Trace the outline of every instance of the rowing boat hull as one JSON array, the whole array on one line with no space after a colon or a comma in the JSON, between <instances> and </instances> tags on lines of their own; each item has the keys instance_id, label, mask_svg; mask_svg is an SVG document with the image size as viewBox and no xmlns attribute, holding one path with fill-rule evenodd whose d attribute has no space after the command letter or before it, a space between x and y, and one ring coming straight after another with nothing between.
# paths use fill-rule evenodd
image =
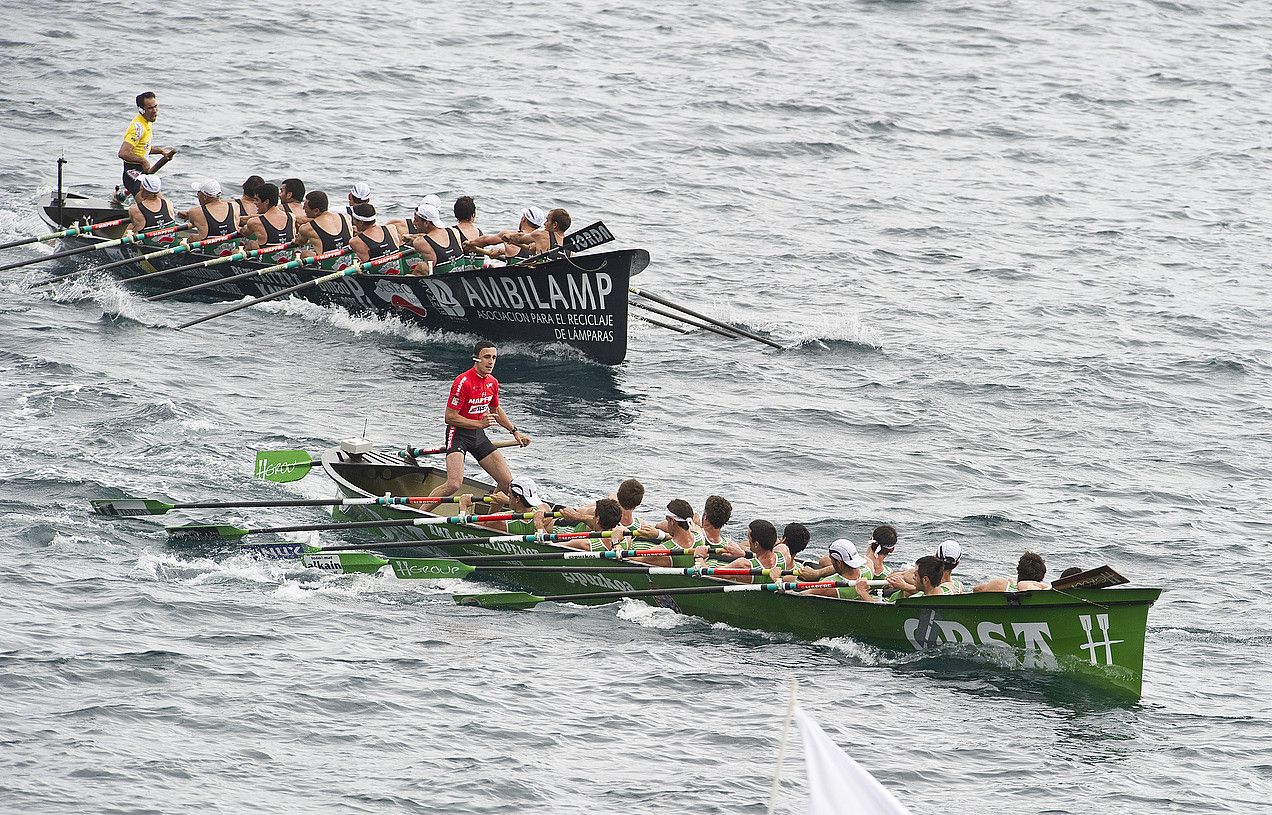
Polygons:
<instances>
[{"instance_id":1,"label":"rowing boat hull","mask_svg":"<svg viewBox=\"0 0 1272 815\"><path fill-rule=\"evenodd\" d=\"M624 361L627 347L628 291L630 279L650 262L646 250L622 250L575 256L526 267L514 266L428 276L363 274L337 279L297 292L295 296L325 306L338 306L356 315L392 316L429 329L473 335L488 339L571 346L597 362L614 366ZM261 297L316 278L326 271L298 269L213 286L199 293L206 299L234 300ZM130 288L144 294L158 294L265 268L270 264L245 261L174 273L131 284ZM52 228L61 228L86 214L98 221L117 218L122 211L83 199L71 199L62 210L62 222L57 221L57 207L50 202L40 212ZM148 273L213 259L219 255L185 252L112 270L110 274L123 281ZM107 249L93 257L98 264L156 251L156 247L127 246ZM66 248L90 245L113 237L109 234L62 240Z\"/></svg>"},{"instance_id":2,"label":"rowing boat hull","mask_svg":"<svg viewBox=\"0 0 1272 815\"><path fill-rule=\"evenodd\" d=\"M1010 667L1059 672L1124 697L1140 698L1147 613L1160 594L1160 588L1134 588L1010 593L986 593L909 599L893 604L869 604L822 597L749 591L705 594L669 594L643 598L649 604L739 628L788 634L807 640L844 637L895 651L916 651L943 647ZM323 466L345 497L427 494L445 479L444 471L432 468L397 468L389 458L361 463L334 449L323 456ZM541 595L573 594L700 586L713 579L614 573L501 571L495 580ZM421 542L419 547L393 549L393 554L406 557L455 557L564 551L547 543L476 543L444 548L435 544L447 539L500 534L477 526L432 525L378 530L388 540ZM336 517L357 520L429 516L418 509L360 505L343 511ZM534 565L589 565L602 561L535 560ZM488 486L468 480L464 490L484 495ZM453 505L443 505L438 511L455 515Z\"/></svg>"}]
</instances>

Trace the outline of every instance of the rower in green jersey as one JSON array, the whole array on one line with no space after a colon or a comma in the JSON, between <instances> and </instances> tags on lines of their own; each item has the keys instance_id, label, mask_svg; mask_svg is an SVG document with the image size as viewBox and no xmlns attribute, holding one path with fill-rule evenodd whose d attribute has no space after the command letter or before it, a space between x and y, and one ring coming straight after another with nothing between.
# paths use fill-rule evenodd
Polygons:
<instances>
[{"instance_id":1,"label":"rower in green jersey","mask_svg":"<svg viewBox=\"0 0 1272 815\"><path fill-rule=\"evenodd\" d=\"M543 500L531 478L522 477L512 480L508 494L498 491L492 493L490 514L497 514L506 511L516 514L535 513L534 518L487 522L486 526L515 535L524 535L568 531L575 531L576 527L567 523L563 529L556 526L552 507ZM460 495L459 502L460 515L472 513L473 499L471 494Z\"/></svg>"},{"instance_id":2,"label":"rower in green jersey","mask_svg":"<svg viewBox=\"0 0 1272 815\"><path fill-rule=\"evenodd\" d=\"M766 575L745 576L733 578L736 582L751 583L761 583L780 582L781 574L790 570L792 563L786 551L778 548L777 530L771 522L761 519L755 519L749 524L743 543L753 554L750 558L745 557L739 558L728 564L728 568L755 569L765 569L771 572Z\"/></svg>"},{"instance_id":3,"label":"rower in green jersey","mask_svg":"<svg viewBox=\"0 0 1272 815\"><path fill-rule=\"evenodd\" d=\"M559 545L575 549L595 552L626 548L624 542L630 531L622 524L622 509L615 499L605 498L597 501L593 506L593 513L586 523L580 522L574 531L609 532L610 538L590 539L578 539L559 541Z\"/></svg>"},{"instance_id":4,"label":"rower in green jersey","mask_svg":"<svg viewBox=\"0 0 1272 815\"><path fill-rule=\"evenodd\" d=\"M642 526L648 527L647 532L653 532L652 526L644 523L635 515L635 511L643 501L646 489L638 479L630 478L620 483L615 493L608 497L617 501L622 510L621 522L633 535L638 533ZM594 515L595 504L589 504L574 508L562 508L562 517L569 521L585 521ZM657 534L646 535L652 537Z\"/></svg>"},{"instance_id":5,"label":"rower in green jersey","mask_svg":"<svg viewBox=\"0 0 1272 815\"><path fill-rule=\"evenodd\" d=\"M1041 590L1048 590L1052 586L1044 580L1047 565L1041 556L1031 551L1026 551L1019 560L1016 579L995 578L973 587L972 592L1011 592Z\"/></svg>"},{"instance_id":6,"label":"rower in green jersey","mask_svg":"<svg viewBox=\"0 0 1272 815\"><path fill-rule=\"evenodd\" d=\"M674 499L667 504L664 519L654 526L645 521L637 525L633 535L645 538L656 537L662 539L661 545L667 547L676 547L687 550L693 550L699 547L705 547L705 541L700 530L696 529L693 524L693 508L685 499ZM641 562L651 565L669 567L674 565L670 556L653 556L637 559Z\"/></svg>"},{"instance_id":7,"label":"rower in green jersey","mask_svg":"<svg viewBox=\"0 0 1272 815\"><path fill-rule=\"evenodd\" d=\"M833 580L837 585L833 587L816 588L807 590L801 593L833 597L845 600L859 600L867 602L880 602L871 592L862 572L867 563L867 559L857 552L856 546L846 539L838 539L829 546L828 555L835 569Z\"/></svg>"},{"instance_id":8,"label":"rower in green jersey","mask_svg":"<svg viewBox=\"0 0 1272 815\"><path fill-rule=\"evenodd\" d=\"M886 579L893 570L884 563L884 558L891 555L897 544L897 532L891 525L884 524L875 528L864 556L867 562L862 568L864 580ZM801 566L798 574L800 581L817 581L835 574L835 569L828 555L821 557L818 564Z\"/></svg>"},{"instance_id":9,"label":"rower in green jersey","mask_svg":"<svg viewBox=\"0 0 1272 815\"><path fill-rule=\"evenodd\" d=\"M964 592L962 584L953 578L952 573L961 560L961 547L955 540L948 540L939 545L934 559L941 564L943 569L942 578L938 583L942 594L960 594ZM917 584L915 568L902 571L894 570L885 578L890 588L900 592L903 596L913 594L921 590Z\"/></svg>"}]
</instances>

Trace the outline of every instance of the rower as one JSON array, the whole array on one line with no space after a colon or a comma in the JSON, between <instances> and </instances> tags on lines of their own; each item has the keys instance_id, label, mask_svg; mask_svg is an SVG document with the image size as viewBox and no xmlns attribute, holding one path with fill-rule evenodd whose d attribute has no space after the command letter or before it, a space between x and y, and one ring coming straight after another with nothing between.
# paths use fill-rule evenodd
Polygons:
<instances>
[{"instance_id":1,"label":"rower","mask_svg":"<svg viewBox=\"0 0 1272 815\"><path fill-rule=\"evenodd\" d=\"M1046 567L1044 559L1034 552L1026 551L1018 560L1016 580L1012 581L1007 578L995 578L973 587L972 592L1013 592L1051 589L1051 584L1045 581Z\"/></svg>"},{"instance_id":2,"label":"rower","mask_svg":"<svg viewBox=\"0 0 1272 815\"><path fill-rule=\"evenodd\" d=\"M586 520L585 529L594 532L609 532L611 537L592 539L571 539L559 541L558 545L580 550L598 552L625 548L623 542L630 532L622 522L622 508L615 499L605 498L597 501L593 506L592 515Z\"/></svg>"},{"instance_id":3,"label":"rower","mask_svg":"<svg viewBox=\"0 0 1272 815\"><path fill-rule=\"evenodd\" d=\"M869 586L862 571L867 564L867 559L857 552L855 545L847 539L838 539L829 546L828 555L834 569L833 581L837 584L833 587L823 587L806 590L800 593L833 597L846 600L860 600L868 602L878 602L878 598L871 594Z\"/></svg>"},{"instance_id":4,"label":"rower","mask_svg":"<svg viewBox=\"0 0 1272 815\"><path fill-rule=\"evenodd\" d=\"M527 207L522 210L517 230L505 230L494 235L482 236L464 241L462 247L464 251L476 251L488 257L511 260L515 258L524 259L536 254L532 248L536 242L530 234L543 227L547 217L545 212L537 207Z\"/></svg>"},{"instance_id":5,"label":"rower","mask_svg":"<svg viewBox=\"0 0 1272 815\"><path fill-rule=\"evenodd\" d=\"M939 545L935 556L937 560L943 564L943 576L938 585L949 584L949 590L944 593L958 594L964 592L961 584L953 580L952 571L958 564L962 552L957 542L950 540ZM919 590L916 580L915 570L912 568L903 570L891 570L885 577L890 588L908 594L913 593Z\"/></svg>"},{"instance_id":6,"label":"rower","mask_svg":"<svg viewBox=\"0 0 1272 815\"><path fill-rule=\"evenodd\" d=\"M474 199L467 195L458 197L453 206L453 211L457 222L453 228L457 231L461 242L465 240L473 240L484 235L482 231L475 223L476 211Z\"/></svg>"},{"instance_id":7,"label":"rower","mask_svg":"<svg viewBox=\"0 0 1272 815\"><path fill-rule=\"evenodd\" d=\"M326 193L318 190L309 192L305 197L304 202L306 221L299 226L297 232L298 239L304 243L306 256L324 253L349 246L352 234L348 218L341 213L331 212L328 208L329 202Z\"/></svg>"},{"instance_id":8,"label":"rower","mask_svg":"<svg viewBox=\"0 0 1272 815\"><path fill-rule=\"evenodd\" d=\"M162 181L158 175L141 175L138 182L139 186L133 203L128 209L131 220L131 229L134 234L177 223L170 205L162 196Z\"/></svg>"},{"instance_id":9,"label":"rower","mask_svg":"<svg viewBox=\"0 0 1272 815\"><path fill-rule=\"evenodd\" d=\"M507 521L487 521L486 526L515 535L527 535L553 532L555 524L552 507L544 501L539 493L533 480L527 477L512 480L508 493L497 491L491 494L491 511L495 512L497 507L507 507L511 513L522 515L529 512L534 512L534 519L515 519ZM459 514L464 515L470 514L473 506L473 497L471 493L466 493L459 496Z\"/></svg>"},{"instance_id":10,"label":"rower","mask_svg":"<svg viewBox=\"0 0 1272 815\"><path fill-rule=\"evenodd\" d=\"M124 165L122 177L122 188L135 197L140 189L140 176L152 174L154 167L147 157L158 153L169 161L175 154L175 149L153 145L153 135L152 124L157 118L157 100L154 92L145 92L138 95L135 100L138 111L127 127L118 154Z\"/></svg>"},{"instance_id":11,"label":"rower","mask_svg":"<svg viewBox=\"0 0 1272 815\"><path fill-rule=\"evenodd\" d=\"M357 182L351 188L348 194L348 204L345 208L344 214L352 216L354 207L360 204L371 204L371 190L370 185L365 182Z\"/></svg>"},{"instance_id":12,"label":"rower","mask_svg":"<svg viewBox=\"0 0 1272 815\"><path fill-rule=\"evenodd\" d=\"M897 536L894 528L890 525L884 524L875 528L865 554L867 563L863 570L863 574L866 580L885 579L893 570L882 561L884 557L892 554L896 547ZM817 565L801 565L798 571L799 580L816 581L836 573L828 554L821 557ZM907 583L912 586L912 579L908 579Z\"/></svg>"},{"instance_id":13,"label":"rower","mask_svg":"<svg viewBox=\"0 0 1272 815\"><path fill-rule=\"evenodd\" d=\"M472 367L454 379L445 408L447 481L433 494L440 496L454 495L463 485L465 456L471 453L485 472L495 479L498 490L507 494L511 491L512 475L504 458L487 437L485 429L497 423L509 431L523 448L532 442L508 417L499 400L499 384L493 373L498 354L497 347L489 341L480 341L474 346ZM427 511L437 506L438 502L421 506Z\"/></svg>"},{"instance_id":14,"label":"rower","mask_svg":"<svg viewBox=\"0 0 1272 815\"><path fill-rule=\"evenodd\" d=\"M441 226L441 214L435 206L422 204L414 211L413 220L416 231L412 246L423 260L411 266L414 274L430 274L437 266L459 256L462 252L459 240L453 232Z\"/></svg>"},{"instance_id":15,"label":"rower","mask_svg":"<svg viewBox=\"0 0 1272 815\"><path fill-rule=\"evenodd\" d=\"M239 209L239 226L244 225L249 218L254 218L258 211L257 189L266 182L260 175L251 175L241 185L242 196L236 201Z\"/></svg>"},{"instance_id":16,"label":"rower","mask_svg":"<svg viewBox=\"0 0 1272 815\"><path fill-rule=\"evenodd\" d=\"M222 199L223 192L220 183L214 179L207 179L192 185L197 197L197 205L183 212L178 212L178 216L190 222L195 229L197 240L234 234L238 231L236 206L232 203Z\"/></svg>"},{"instance_id":17,"label":"rower","mask_svg":"<svg viewBox=\"0 0 1272 815\"><path fill-rule=\"evenodd\" d=\"M279 188L271 183L264 183L255 189L258 214L248 219L241 231L246 239L248 249L257 249L263 246L270 246L291 243L295 238L295 220L290 212L280 207Z\"/></svg>"},{"instance_id":18,"label":"rower","mask_svg":"<svg viewBox=\"0 0 1272 815\"><path fill-rule=\"evenodd\" d=\"M637 534L643 525L650 532L657 534L656 529L649 524L645 524L635 515L635 511L643 501L645 493L643 483L633 477L621 482L615 492L608 497L618 503L622 512L621 523L633 534ZM595 514L595 503L575 508L562 508L562 517L568 521L585 522Z\"/></svg>"},{"instance_id":19,"label":"rower","mask_svg":"<svg viewBox=\"0 0 1272 815\"><path fill-rule=\"evenodd\" d=\"M723 534L723 528L731 518L733 508L729 500L717 495L711 495L706 498L704 505L699 527L702 544L711 547L723 547L730 542Z\"/></svg>"},{"instance_id":20,"label":"rower","mask_svg":"<svg viewBox=\"0 0 1272 815\"><path fill-rule=\"evenodd\" d=\"M772 572L767 577L761 575L733 578L737 582L745 582L778 583L782 581L781 573L789 570L791 563L787 554L783 551L777 549L777 530L771 522L761 519L756 519L749 523L744 545L754 553L751 558L739 558L730 563L728 568L768 569Z\"/></svg>"},{"instance_id":21,"label":"rower","mask_svg":"<svg viewBox=\"0 0 1272 815\"><path fill-rule=\"evenodd\" d=\"M377 225L375 207L369 203L361 203L353 207L352 216L355 233L348 243L361 264L397 251L402 239L395 227L389 224ZM383 274L397 274L396 269L391 270L381 267L376 273Z\"/></svg>"},{"instance_id":22,"label":"rower","mask_svg":"<svg viewBox=\"0 0 1272 815\"><path fill-rule=\"evenodd\" d=\"M811 539L810 532L804 524L797 522L791 522L786 525L778 542L778 548L785 546L792 564L796 563L795 557L806 549Z\"/></svg>"},{"instance_id":23,"label":"rower","mask_svg":"<svg viewBox=\"0 0 1272 815\"><path fill-rule=\"evenodd\" d=\"M280 187L280 202L283 207L290 212L299 224L305 222L306 216L303 200L307 191L302 180L297 178L289 178L282 181Z\"/></svg>"}]
</instances>

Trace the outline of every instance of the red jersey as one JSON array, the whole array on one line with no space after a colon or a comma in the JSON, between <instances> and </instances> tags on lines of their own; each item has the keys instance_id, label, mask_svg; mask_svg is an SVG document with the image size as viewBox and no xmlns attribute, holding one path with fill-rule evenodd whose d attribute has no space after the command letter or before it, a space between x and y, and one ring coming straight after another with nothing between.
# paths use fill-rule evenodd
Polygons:
<instances>
[{"instance_id":1,"label":"red jersey","mask_svg":"<svg viewBox=\"0 0 1272 815\"><path fill-rule=\"evenodd\" d=\"M492 374L481 378L474 369L470 369L454 379L447 406L457 411L460 416L467 419L480 421L486 413L496 411L499 405L498 393L499 383Z\"/></svg>"}]
</instances>

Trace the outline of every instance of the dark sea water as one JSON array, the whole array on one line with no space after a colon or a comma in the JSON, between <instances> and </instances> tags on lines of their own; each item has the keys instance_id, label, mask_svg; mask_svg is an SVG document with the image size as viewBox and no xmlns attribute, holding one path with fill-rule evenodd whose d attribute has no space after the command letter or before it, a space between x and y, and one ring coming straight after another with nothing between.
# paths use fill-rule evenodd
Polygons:
<instances>
[{"instance_id":1,"label":"dark sea water","mask_svg":"<svg viewBox=\"0 0 1272 815\"><path fill-rule=\"evenodd\" d=\"M967 579L1008 574L1024 548L1044 553L1052 570L1107 562L1139 583L1167 589L1150 617L1143 702L1126 707L1063 683L938 657L896 656L844 640L807 644L719 627L633 604L501 614L452 605L453 585L317 576L284 563L192 558L166 548L160 523L207 518L248 525L322 520L320 510L230 511L118 522L86 513L89 497L129 493L181 500L331 495L321 475L283 488L250 480L255 449L294 446L315 450L363 430L388 445L439 441L445 387L468 364L467 337L439 336L291 302L256 308L178 334L171 327L209 310L207 303L146 303L102 280L37 294L41 266L0 279L0 811L17 813L334 812L536 813L765 812L792 674L804 708L915 812L1262 812L1272 791L1269 556L1272 531L1272 299L1268 180L1272 162L1272 9L1263 3L860 2L522 5L159 3L7 3L0 47L0 241L42 231L34 209L65 149L71 185L96 194L118 183L117 144L140 89L160 94L155 142L181 150L165 177L177 192L197 177L298 176L337 195L361 179L397 214L427 193L475 195L483 227L510 227L522 205L567 206L580 224L603 217L624 244L651 250L642 285L781 340L787 350L634 324L628 363L604 369L565 351L504 344L498 369L508 410L535 442L509 459L559 501L598 497L628 475L645 480L649 508L719 492L735 503L735 530L754 517L810 523L817 546L894 522L905 561L958 538ZM791 744L776 812L804 812L807 786L799 746ZM48 250L10 249L4 262Z\"/></svg>"}]
</instances>

